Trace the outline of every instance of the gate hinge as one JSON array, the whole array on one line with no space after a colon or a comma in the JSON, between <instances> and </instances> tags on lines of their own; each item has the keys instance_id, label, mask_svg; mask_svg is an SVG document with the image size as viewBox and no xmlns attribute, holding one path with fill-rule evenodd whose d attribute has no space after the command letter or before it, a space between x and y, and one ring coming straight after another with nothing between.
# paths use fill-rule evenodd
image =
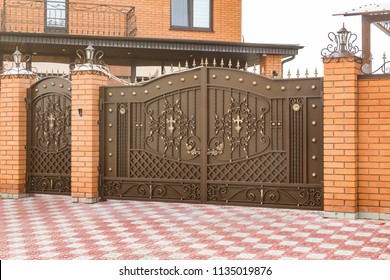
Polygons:
<instances>
[{"instance_id":1,"label":"gate hinge","mask_svg":"<svg viewBox=\"0 0 390 280\"><path fill-rule=\"evenodd\" d=\"M102 97L101 99L100 97L99 102L99 108L101 112L103 109L104 102Z\"/></svg>"}]
</instances>

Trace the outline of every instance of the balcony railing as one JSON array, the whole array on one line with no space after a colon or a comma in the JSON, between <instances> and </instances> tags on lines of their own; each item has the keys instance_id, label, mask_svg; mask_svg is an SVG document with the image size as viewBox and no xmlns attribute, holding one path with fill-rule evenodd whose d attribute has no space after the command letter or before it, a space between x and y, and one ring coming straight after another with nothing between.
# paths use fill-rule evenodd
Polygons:
<instances>
[{"instance_id":1,"label":"balcony railing","mask_svg":"<svg viewBox=\"0 0 390 280\"><path fill-rule=\"evenodd\" d=\"M135 7L131 6L90 3L84 3L62 0L47 1L41 0L3 0L4 4L0 8L0 30L4 32L48 33L59 33L85 35L127 37L135 37L137 31Z\"/></svg>"}]
</instances>

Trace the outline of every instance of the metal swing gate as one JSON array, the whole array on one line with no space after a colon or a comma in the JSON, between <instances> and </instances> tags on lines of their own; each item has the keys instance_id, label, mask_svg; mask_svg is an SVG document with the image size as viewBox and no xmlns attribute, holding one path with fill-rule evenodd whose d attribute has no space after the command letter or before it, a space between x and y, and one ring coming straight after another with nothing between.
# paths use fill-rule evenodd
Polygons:
<instances>
[{"instance_id":1,"label":"metal swing gate","mask_svg":"<svg viewBox=\"0 0 390 280\"><path fill-rule=\"evenodd\" d=\"M322 82L319 78L307 79L273 80L243 71L223 68L202 67L170 75L166 75L140 86L118 87L106 87L101 90L101 178L100 192L103 199L133 199L201 203L228 204L322 210L323 202Z\"/></svg>"},{"instance_id":2,"label":"metal swing gate","mask_svg":"<svg viewBox=\"0 0 390 280\"><path fill-rule=\"evenodd\" d=\"M27 192L32 193L57 194L71 195L71 84L69 80L57 77L50 77L41 80L30 88L27 95L27 160Z\"/></svg>"}]
</instances>

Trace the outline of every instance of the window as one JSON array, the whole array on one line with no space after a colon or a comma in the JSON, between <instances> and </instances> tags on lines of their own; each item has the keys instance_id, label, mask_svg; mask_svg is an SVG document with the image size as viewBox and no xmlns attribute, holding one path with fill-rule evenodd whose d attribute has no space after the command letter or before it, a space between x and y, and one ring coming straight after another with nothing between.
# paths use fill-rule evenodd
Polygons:
<instances>
[{"instance_id":1,"label":"window","mask_svg":"<svg viewBox=\"0 0 390 280\"><path fill-rule=\"evenodd\" d=\"M212 0L171 0L171 27L176 29L212 30Z\"/></svg>"},{"instance_id":2,"label":"window","mask_svg":"<svg viewBox=\"0 0 390 280\"><path fill-rule=\"evenodd\" d=\"M45 2L45 30L48 32L67 32L67 25L68 27L67 18L67 0L48 0L46 1Z\"/></svg>"}]
</instances>

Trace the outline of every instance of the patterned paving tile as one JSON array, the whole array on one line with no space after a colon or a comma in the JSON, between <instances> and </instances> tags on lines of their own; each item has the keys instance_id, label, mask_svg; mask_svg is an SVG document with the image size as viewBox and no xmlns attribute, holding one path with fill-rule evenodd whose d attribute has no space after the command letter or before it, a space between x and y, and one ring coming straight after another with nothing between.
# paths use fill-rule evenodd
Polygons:
<instances>
[{"instance_id":1,"label":"patterned paving tile","mask_svg":"<svg viewBox=\"0 0 390 280\"><path fill-rule=\"evenodd\" d=\"M16 200L0 200L0 213L4 218L0 220L0 259L70 259L81 260L104 259L137 259L154 260L173 259L215 260L286 259L311 259L315 260L332 259L383 259L390 260L390 222L361 220L338 220L324 219L321 212L209 205L201 205L131 201L109 201L91 205L71 203L69 197L37 195L29 198Z\"/></svg>"}]
</instances>

